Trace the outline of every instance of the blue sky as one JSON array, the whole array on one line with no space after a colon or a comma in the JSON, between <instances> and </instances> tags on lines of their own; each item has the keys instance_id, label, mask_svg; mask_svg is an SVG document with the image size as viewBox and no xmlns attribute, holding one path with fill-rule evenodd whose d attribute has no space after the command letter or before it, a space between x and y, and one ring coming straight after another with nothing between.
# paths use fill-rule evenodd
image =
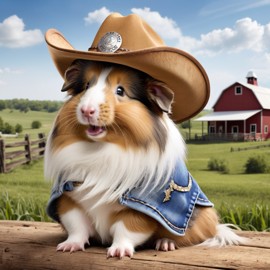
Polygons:
<instances>
[{"instance_id":1,"label":"blue sky","mask_svg":"<svg viewBox=\"0 0 270 270\"><path fill-rule=\"evenodd\" d=\"M46 0L0 0L0 99L23 98L43 100L61 100L65 99L65 94L60 92L63 81L53 64L44 41L44 34L48 28L57 28L75 48L81 50L87 50L93 39L103 19L111 12L118 12L124 15L136 13L143 17L159 34L169 46L177 47L190 53L201 62L209 76L211 85L211 96L206 108L211 108L222 90L235 81L245 81L245 77L248 71L252 70L257 74L259 85L270 88L270 0L170 0L165 1L153 0L95 0Z\"/></svg>"}]
</instances>

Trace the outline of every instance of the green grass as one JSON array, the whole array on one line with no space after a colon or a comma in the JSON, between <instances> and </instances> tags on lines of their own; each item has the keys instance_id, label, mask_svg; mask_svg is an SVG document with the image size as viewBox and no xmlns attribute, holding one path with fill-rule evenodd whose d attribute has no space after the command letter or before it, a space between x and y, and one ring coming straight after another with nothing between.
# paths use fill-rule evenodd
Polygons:
<instances>
[{"instance_id":1,"label":"green grass","mask_svg":"<svg viewBox=\"0 0 270 270\"><path fill-rule=\"evenodd\" d=\"M237 143L226 143L204 144L188 144L188 165L190 170L197 171L197 170L201 171L206 170L209 159L212 158L223 159L227 161L230 172L230 174L242 174L244 171L244 166L248 158L255 155L264 155L268 161L268 165L270 166L270 147L265 148L261 148L253 150L240 151L230 152L231 147L238 148L253 146L257 146L261 145L270 144L270 142L239 142Z\"/></svg>"},{"instance_id":2,"label":"green grass","mask_svg":"<svg viewBox=\"0 0 270 270\"><path fill-rule=\"evenodd\" d=\"M43 171L43 159L37 161L30 165L24 165L14 170L9 173L4 174L0 174L0 191L1 195L5 196L5 194L9 194L9 198L22 199L32 199L37 202L44 203L49 198L50 192L51 183L44 180Z\"/></svg>"},{"instance_id":3,"label":"green grass","mask_svg":"<svg viewBox=\"0 0 270 270\"><path fill-rule=\"evenodd\" d=\"M216 208L220 214L223 221L238 224L243 229L269 230L270 226L270 216L269 212L270 202L270 174L244 174L244 166L249 157L256 155L263 155L270 167L270 147L237 152L230 152L231 147L245 147L269 144L269 142L241 142L239 143L188 144L187 166L190 171L210 200L214 203ZM39 160L31 165L23 166L7 174L0 174L0 219L17 219L45 221L49 220L45 213L45 209L50 193L51 184L45 181L43 175L43 160ZM32 120L38 120L42 122L43 126L42 132L48 133L54 118L55 114L39 112L29 112L25 114L14 111L11 113L7 110L0 116L7 122L15 125L18 121L25 127L24 134L28 131L35 138L41 130L30 130ZM207 170L208 161L212 158L225 160L229 168L229 174L222 174L218 172Z\"/></svg>"},{"instance_id":4,"label":"green grass","mask_svg":"<svg viewBox=\"0 0 270 270\"><path fill-rule=\"evenodd\" d=\"M13 197L11 200L7 192L6 194L2 194L0 198L0 219L5 220L16 220L39 221L50 221L50 218L47 216L45 208L42 203L36 200L30 199L18 198L20 199L14 199Z\"/></svg>"},{"instance_id":5,"label":"green grass","mask_svg":"<svg viewBox=\"0 0 270 270\"><path fill-rule=\"evenodd\" d=\"M270 218L269 205L265 204L255 204L251 206L247 205L243 206L234 206L223 204L219 209L219 213L222 218L221 219L223 223L227 223L234 224L238 225L242 230L270 231Z\"/></svg>"},{"instance_id":6,"label":"green grass","mask_svg":"<svg viewBox=\"0 0 270 270\"><path fill-rule=\"evenodd\" d=\"M19 110L9 110L8 109L1 111L0 115L4 122L6 122L14 126L18 123L22 125L23 127L23 131L20 135L19 138L23 138L26 133L35 138L37 137L36 133L43 133L48 134L49 131L52 125L54 119L56 115L56 113L51 113L34 111L30 111L26 113L18 111ZM42 127L39 129L32 129L31 127L31 123L36 120L42 122ZM13 139L6 139L9 140L15 140Z\"/></svg>"}]
</instances>

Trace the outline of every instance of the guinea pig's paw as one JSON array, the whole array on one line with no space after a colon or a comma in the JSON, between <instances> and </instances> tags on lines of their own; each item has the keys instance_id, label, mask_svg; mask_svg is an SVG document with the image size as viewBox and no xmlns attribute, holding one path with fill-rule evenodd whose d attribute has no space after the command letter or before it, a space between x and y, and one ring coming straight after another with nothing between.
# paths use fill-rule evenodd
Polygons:
<instances>
[{"instance_id":1,"label":"guinea pig's paw","mask_svg":"<svg viewBox=\"0 0 270 270\"><path fill-rule=\"evenodd\" d=\"M178 248L177 247L177 246L175 241L167 238L161 238L163 239L159 239L156 241L156 245L155 249L157 250L164 251L173 251Z\"/></svg>"},{"instance_id":2,"label":"guinea pig's paw","mask_svg":"<svg viewBox=\"0 0 270 270\"><path fill-rule=\"evenodd\" d=\"M59 251L68 252L72 253L78 251L83 251L85 250L84 245L85 245L84 242L72 242L68 240L65 241L59 244L58 245L56 250Z\"/></svg>"},{"instance_id":3,"label":"guinea pig's paw","mask_svg":"<svg viewBox=\"0 0 270 270\"><path fill-rule=\"evenodd\" d=\"M107 258L113 257L117 257L121 259L125 256L132 257L134 252L134 248L132 244L128 243L123 243L121 244L115 243L114 242L110 248L108 248L107 254Z\"/></svg>"}]
</instances>

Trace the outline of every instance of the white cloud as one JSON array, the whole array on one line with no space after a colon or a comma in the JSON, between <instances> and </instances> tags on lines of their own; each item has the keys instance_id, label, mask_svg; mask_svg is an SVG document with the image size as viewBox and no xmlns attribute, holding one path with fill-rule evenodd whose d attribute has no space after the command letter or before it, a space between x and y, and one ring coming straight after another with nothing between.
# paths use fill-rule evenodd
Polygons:
<instances>
[{"instance_id":1,"label":"white cloud","mask_svg":"<svg viewBox=\"0 0 270 270\"><path fill-rule=\"evenodd\" d=\"M242 18L244 19L237 20L235 24L232 28L228 27L221 29L215 29L210 32L201 35L199 39L192 38L183 36L179 38L178 43L176 46L191 52L198 55L209 55L211 56L222 53L238 53L244 51L249 51L257 53L269 52L270 34L270 23L266 25L260 25L257 21L250 18Z\"/></svg>"},{"instance_id":2,"label":"white cloud","mask_svg":"<svg viewBox=\"0 0 270 270\"><path fill-rule=\"evenodd\" d=\"M138 8L132 8L131 11L136 14L137 14L143 18L163 39L178 39L182 36L180 28L177 26L176 22L171 19L167 17L163 17L158 13L160 12L152 11L151 12L150 8L145 7L144 9Z\"/></svg>"},{"instance_id":3,"label":"white cloud","mask_svg":"<svg viewBox=\"0 0 270 270\"><path fill-rule=\"evenodd\" d=\"M43 36L42 32L38 29L30 30L25 30L25 25L22 19L17 16L18 15L14 15L7 18L1 23L0 24L0 46L4 47L15 48L32 46L42 42L43 40Z\"/></svg>"},{"instance_id":4,"label":"white cloud","mask_svg":"<svg viewBox=\"0 0 270 270\"><path fill-rule=\"evenodd\" d=\"M105 7L103 7L98 10L93 11L88 13L87 17L84 18L85 23L88 24L98 23L101 24L108 15L112 12Z\"/></svg>"},{"instance_id":5,"label":"white cloud","mask_svg":"<svg viewBox=\"0 0 270 270\"><path fill-rule=\"evenodd\" d=\"M14 74L20 74L24 72L22 70L12 69L8 67L3 67L5 68L0 68L0 74L6 74L8 73L11 74L9 73Z\"/></svg>"},{"instance_id":6,"label":"white cloud","mask_svg":"<svg viewBox=\"0 0 270 270\"><path fill-rule=\"evenodd\" d=\"M269 51L270 37L270 23L266 25L260 25L257 21L250 18L244 18L236 21L235 25L232 27L227 27L223 29L214 29L210 32L201 35L199 39L184 35L175 21L170 18L161 16L159 12L151 11L150 8L132 8L131 11L137 14L150 24L155 31L167 42L171 44L173 39L175 46L197 55L206 55L211 56L222 53L236 53L247 50L257 52ZM261 5L266 4L267 1L260 1Z\"/></svg>"},{"instance_id":7,"label":"white cloud","mask_svg":"<svg viewBox=\"0 0 270 270\"><path fill-rule=\"evenodd\" d=\"M264 26L253 20L249 18L246 18L236 21L235 26L232 28L216 29L206 34L201 35L201 38L194 44L193 48L189 48L193 51L199 52L203 54L215 54L224 52L227 53L232 53L239 52L245 50L249 50L259 52L264 49Z\"/></svg>"}]
</instances>

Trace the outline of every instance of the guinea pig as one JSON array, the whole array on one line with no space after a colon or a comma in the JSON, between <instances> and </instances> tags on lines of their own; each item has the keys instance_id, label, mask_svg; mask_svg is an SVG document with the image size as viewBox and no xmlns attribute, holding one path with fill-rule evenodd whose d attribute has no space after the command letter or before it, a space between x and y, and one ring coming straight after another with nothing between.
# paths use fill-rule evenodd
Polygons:
<instances>
[{"instance_id":1,"label":"guinea pig","mask_svg":"<svg viewBox=\"0 0 270 270\"><path fill-rule=\"evenodd\" d=\"M169 116L173 99L173 92L168 86L142 72L122 65L82 60L77 60L65 71L65 82L61 91L67 91L69 97L58 113L49 136L45 153L45 177L53 180L52 194L47 209L49 215L63 226L68 235L68 239L57 246L57 250L73 252L84 249L91 239L95 239L108 246L107 257L115 257L132 256L136 247L149 243L158 250L170 251L183 246L205 244L209 246L241 243L242 239L227 226L219 223L219 219L213 205L202 191L185 166L186 147L179 131Z\"/></svg>"}]
</instances>

